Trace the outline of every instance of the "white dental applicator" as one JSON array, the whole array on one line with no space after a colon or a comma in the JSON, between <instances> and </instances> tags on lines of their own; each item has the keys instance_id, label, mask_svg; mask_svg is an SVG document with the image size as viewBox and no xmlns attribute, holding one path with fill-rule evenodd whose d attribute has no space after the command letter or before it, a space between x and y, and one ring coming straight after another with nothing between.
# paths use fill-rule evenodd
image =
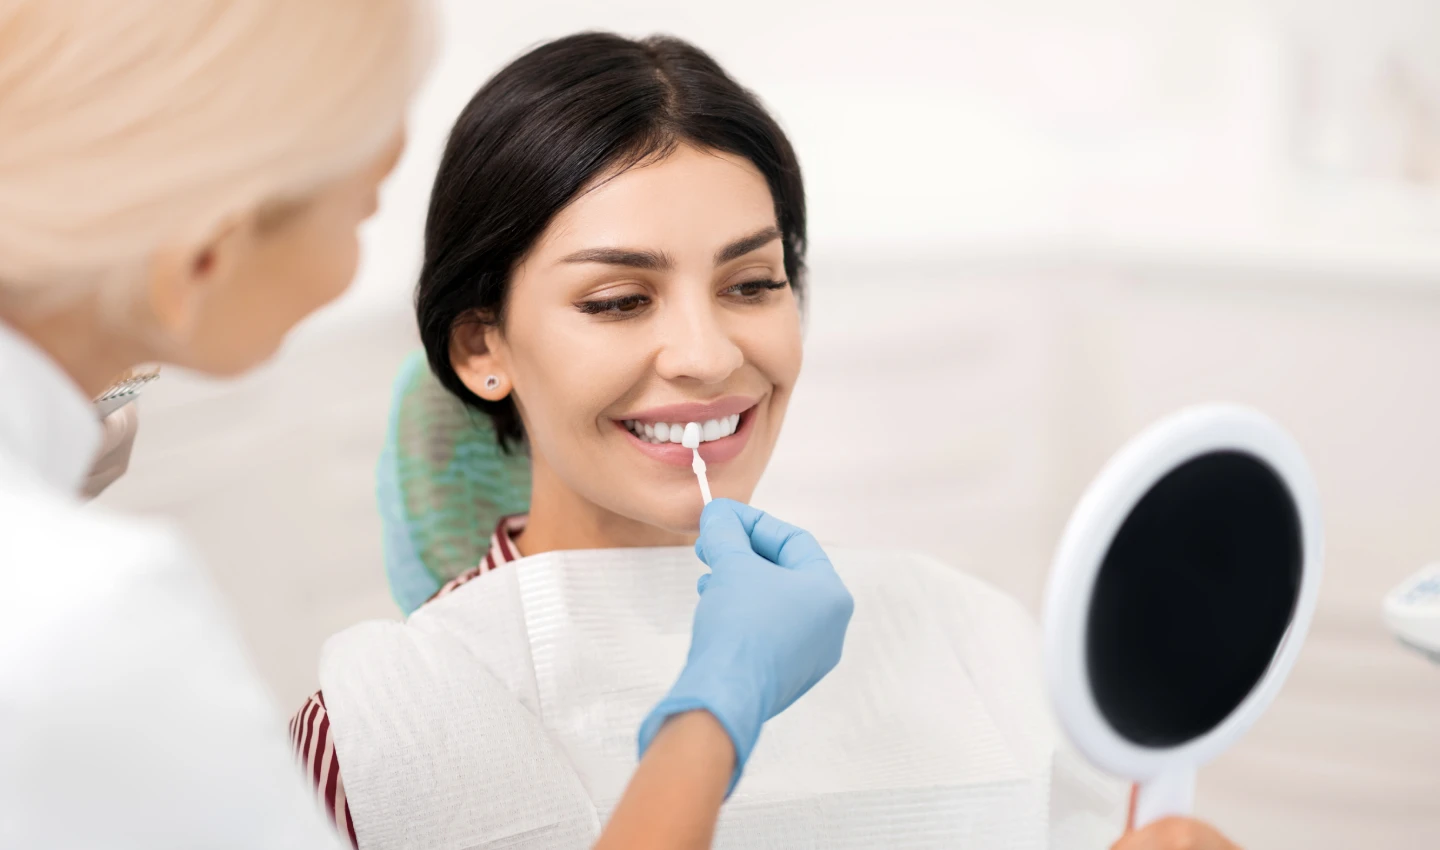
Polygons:
<instances>
[{"instance_id":1,"label":"white dental applicator","mask_svg":"<svg viewBox=\"0 0 1440 850\"><path fill-rule=\"evenodd\" d=\"M701 441L702 431L701 426L695 422L690 422L685 425L681 442L684 447L691 449L693 454L692 469L697 477L700 487L704 504L709 504L712 498L706 474L706 464L698 453L698 447Z\"/></svg>"}]
</instances>

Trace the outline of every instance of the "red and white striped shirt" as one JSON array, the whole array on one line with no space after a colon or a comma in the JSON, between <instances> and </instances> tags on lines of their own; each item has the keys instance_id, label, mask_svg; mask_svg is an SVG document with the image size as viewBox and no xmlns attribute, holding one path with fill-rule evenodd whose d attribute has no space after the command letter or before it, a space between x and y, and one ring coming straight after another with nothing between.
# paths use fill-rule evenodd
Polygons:
<instances>
[{"instance_id":1,"label":"red and white striped shirt","mask_svg":"<svg viewBox=\"0 0 1440 850\"><path fill-rule=\"evenodd\" d=\"M330 724L322 691L317 691L291 719L289 729L297 757L320 795L337 830L348 837L352 845L359 848L332 739L329 733ZM482 574L521 557L512 538L525 528L526 516L503 517L492 536L488 552L479 565L444 584L426 603L434 601Z\"/></svg>"}]
</instances>

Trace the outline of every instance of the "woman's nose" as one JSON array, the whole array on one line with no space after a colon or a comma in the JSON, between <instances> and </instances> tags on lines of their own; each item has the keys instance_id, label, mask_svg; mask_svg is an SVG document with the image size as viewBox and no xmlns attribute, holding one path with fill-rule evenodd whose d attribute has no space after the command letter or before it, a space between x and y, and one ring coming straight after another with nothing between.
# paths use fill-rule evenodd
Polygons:
<instances>
[{"instance_id":1,"label":"woman's nose","mask_svg":"<svg viewBox=\"0 0 1440 850\"><path fill-rule=\"evenodd\" d=\"M692 380L704 384L719 384L744 364L744 353L712 309L673 311L662 324L662 342L656 364L657 372L667 380Z\"/></svg>"}]
</instances>

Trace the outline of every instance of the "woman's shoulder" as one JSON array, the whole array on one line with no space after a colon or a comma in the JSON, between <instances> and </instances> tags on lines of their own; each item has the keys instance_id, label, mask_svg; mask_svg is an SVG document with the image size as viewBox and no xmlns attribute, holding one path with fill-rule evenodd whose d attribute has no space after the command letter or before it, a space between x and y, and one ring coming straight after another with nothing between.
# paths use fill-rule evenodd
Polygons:
<instances>
[{"instance_id":1,"label":"woman's shoulder","mask_svg":"<svg viewBox=\"0 0 1440 850\"><path fill-rule=\"evenodd\" d=\"M514 541L514 536L524 529L529 518L524 513L501 517L490 539L488 549L477 565L463 572L446 582L416 609L422 608L450 594L480 577L522 557Z\"/></svg>"},{"instance_id":2,"label":"woman's shoulder","mask_svg":"<svg viewBox=\"0 0 1440 850\"><path fill-rule=\"evenodd\" d=\"M435 667L448 665L460 669L507 670L526 634L523 612L518 604L519 591L511 565L491 568L484 564L453 580L403 620L378 619L356 623L330 636L322 645L319 662L321 683L328 699L336 683L344 680L356 688L384 687L387 679L398 671L416 665ZM336 705L331 701L328 708L333 716Z\"/></svg>"}]
</instances>

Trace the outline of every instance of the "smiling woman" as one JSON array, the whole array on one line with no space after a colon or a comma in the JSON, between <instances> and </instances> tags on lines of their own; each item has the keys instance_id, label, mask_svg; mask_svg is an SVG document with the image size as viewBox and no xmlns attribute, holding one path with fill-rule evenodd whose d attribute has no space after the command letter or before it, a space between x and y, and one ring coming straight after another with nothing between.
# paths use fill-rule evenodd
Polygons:
<instances>
[{"instance_id":1,"label":"smiling woman","mask_svg":"<svg viewBox=\"0 0 1440 850\"><path fill-rule=\"evenodd\" d=\"M292 723L296 746L325 799L368 847L588 847L635 768L635 731L690 652L699 564L692 550L703 505L682 433L695 422L713 495L747 502L771 458L800 372L805 210L800 168L787 138L758 102L700 50L680 41L587 34L540 46L482 87L455 124L433 193L416 311L431 371L457 399L486 416L511 451L529 456L532 485L529 514L502 519L483 560L446 584L402 626L365 623L332 638L321 660L322 687ZM1041 695L1036 636L1019 605L973 580L910 555L828 552L858 601L844 656L831 678L777 720L727 808L719 833L724 846L953 846L956 836L988 835L996 846L1053 847L1049 799L1056 799L1054 822L1093 828L1118 798L1098 779L1077 799L1060 781L1085 772L1056 757Z\"/></svg>"},{"instance_id":2,"label":"smiling woman","mask_svg":"<svg viewBox=\"0 0 1440 850\"><path fill-rule=\"evenodd\" d=\"M671 38L638 42L590 33L545 45L511 64L478 92L456 124L436 182L427 230L427 252L417 296L419 323L432 368L446 388L490 416L504 445L527 448L532 464L532 507L524 544L527 550L683 543L694 533L700 510L685 449L667 446L669 426L741 415L731 435L702 449L718 494L747 500L770 457L800 365L799 293L802 285L806 211L799 167L789 141L757 101L702 52Z\"/></svg>"}]
</instances>

